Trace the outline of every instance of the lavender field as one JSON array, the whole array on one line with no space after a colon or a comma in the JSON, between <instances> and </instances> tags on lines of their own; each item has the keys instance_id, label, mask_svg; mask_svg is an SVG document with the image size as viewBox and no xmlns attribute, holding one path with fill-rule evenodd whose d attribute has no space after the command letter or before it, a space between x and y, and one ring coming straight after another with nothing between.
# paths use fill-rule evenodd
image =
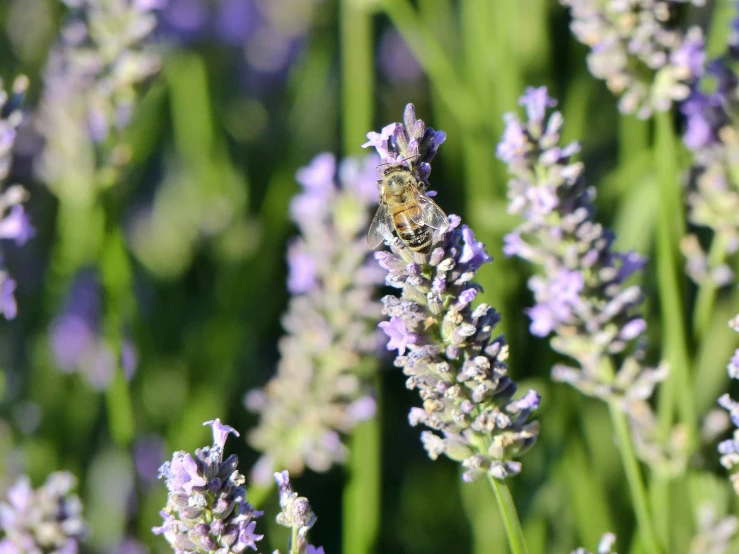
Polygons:
<instances>
[{"instance_id":1,"label":"lavender field","mask_svg":"<svg viewBox=\"0 0 739 554\"><path fill-rule=\"evenodd\" d=\"M0 554L278 554L739 554L739 54L739 3L729 0L0 0Z\"/></svg>"}]
</instances>

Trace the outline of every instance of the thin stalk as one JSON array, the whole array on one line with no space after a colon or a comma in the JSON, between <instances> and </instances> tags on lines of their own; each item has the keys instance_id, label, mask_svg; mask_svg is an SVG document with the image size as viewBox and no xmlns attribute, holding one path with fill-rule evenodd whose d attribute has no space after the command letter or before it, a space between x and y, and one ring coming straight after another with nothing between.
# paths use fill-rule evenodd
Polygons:
<instances>
[{"instance_id":1,"label":"thin stalk","mask_svg":"<svg viewBox=\"0 0 739 554\"><path fill-rule=\"evenodd\" d=\"M101 253L100 265L102 274L102 283L105 294L104 331L105 337L116 358L114 374L111 384L106 393L106 399L108 411L108 420L111 436L118 445L124 447L129 446L134 437L135 431L134 412L129 387L122 364L123 328L135 304L132 292L132 274L127 252L120 231L115 228L109 232L105 242L105 247Z\"/></svg>"},{"instance_id":2,"label":"thin stalk","mask_svg":"<svg viewBox=\"0 0 739 554\"><path fill-rule=\"evenodd\" d=\"M488 480L495 495L500 511L504 526L507 534L509 546L512 554L528 554L525 538L513 499L507 486L503 482L499 481L488 475Z\"/></svg>"},{"instance_id":3,"label":"thin stalk","mask_svg":"<svg viewBox=\"0 0 739 554\"><path fill-rule=\"evenodd\" d=\"M618 118L619 126L618 132L619 145L618 149L619 155L619 166L624 167L637 156L648 149L649 139L649 124L648 122L629 115L623 115Z\"/></svg>"},{"instance_id":4,"label":"thin stalk","mask_svg":"<svg viewBox=\"0 0 739 554\"><path fill-rule=\"evenodd\" d=\"M652 523L649 511L646 491L638 461L633 448L631 435L626 416L616 401L608 401L608 406L615 432L622 461L634 507L639 530L645 551L649 554L657 554L661 552Z\"/></svg>"},{"instance_id":5,"label":"thin stalk","mask_svg":"<svg viewBox=\"0 0 739 554\"><path fill-rule=\"evenodd\" d=\"M299 531L298 527L294 527L291 529L291 533L289 545L289 554L300 554L299 538L298 533Z\"/></svg>"},{"instance_id":6,"label":"thin stalk","mask_svg":"<svg viewBox=\"0 0 739 554\"><path fill-rule=\"evenodd\" d=\"M657 235L657 276L660 299L663 334L662 338L663 356L669 363L670 373L660 396L659 424L663 437L669 433L676 404L681 421L686 427L691 445L695 439L696 417L690 373L682 294L681 272L678 264L679 242L684 233L684 220L682 207L681 188L678 183L677 145L670 112L656 114L655 164L659 183L659 217Z\"/></svg>"},{"instance_id":7,"label":"thin stalk","mask_svg":"<svg viewBox=\"0 0 739 554\"><path fill-rule=\"evenodd\" d=\"M693 313L693 330L694 338L699 342L709 329L716 299L718 288L711 278L705 279L699 286ZM716 233L713 238L708 256L708 267L709 271L725 262L726 258L726 236L722 233Z\"/></svg>"},{"instance_id":8,"label":"thin stalk","mask_svg":"<svg viewBox=\"0 0 739 554\"><path fill-rule=\"evenodd\" d=\"M355 0L342 0L340 4L341 70L342 110L342 125L344 149L345 154L355 154L361 151L362 140L373 127L373 76L372 19L366 3Z\"/></svg>"},{"instance_id":9,"label":"thin stalk","mask_svg":"<svg viewBox=\"0 0 739 554\"><path fill-rule=\"evenodd\" d=\"M377 402L377 416L371 420L360 424L354 429L350 438L348 463L346 467L347 479L343 489L343 524L342 529L343 551L359 554L370 554L375 551L380 524L382 477L381 467L380 402L378 393ZM372 16L365 3L354 0L341 0L340 9L341 54L342 64L342 121L344 153L348 155L361 152L362 139L373 127L373 69ZM379 393L380 381L378 375L375 380L375 388Z\"/></svg>"},{"instance_id":10,"label":"thin stalk","mask_svg":"<svg viewBox=\"0 0 739 554\"><path fill-rule=\"evenodd\" d=\"M359 554L368 554L375 551L380 523L380 502L381 462L380 458L381 435L379 418L375 417L371 420L361 423L354 429L350 438L348 463L346 469L349 476L343 491L343 551Z\"/></svg>"}]
</instances>

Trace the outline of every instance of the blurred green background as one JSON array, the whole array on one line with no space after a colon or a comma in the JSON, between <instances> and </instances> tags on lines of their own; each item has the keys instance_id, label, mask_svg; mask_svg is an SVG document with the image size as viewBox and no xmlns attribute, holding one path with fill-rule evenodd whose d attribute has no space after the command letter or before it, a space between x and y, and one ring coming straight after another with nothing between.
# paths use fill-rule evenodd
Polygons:
<instances>
[{"instance_id":1,"label":"blurred green background","mask_svg":"<svg viewBox=\"0 0 739 554\"><path fill-rule=\"evenodd\" d=\"M554 359L545 340L531 338L523 309L532 303L526 284L530 268L502 256L502 237L517 224L506 212L506 172L494 155L506 112L515 109L525 86L547 85L565 115L565 140L581 140L588 181L598 187L598 220L616 229L619 247L650 256L660 202L649 144L652 124L618 116L614 96L586 71L586 49L570 36L568 12L553 0L391 0L169 0L155 38L163 50L163 70L145 86L126 137L132 146L132 162L121 183L103 194L107 223L65 212L34 170L42 143L31 121L20 138L10 182L23 182L32 193L28 207L38 234L24 249L8 248L5 261L18 282L19 318L0 326L0 483L26 471L37 484L53 469L68 469L79 475L90 531L87 550L113 553L126 538L134 538L154 552L168 552L167 542L149 532L166 500L165 486L155 480L156 467L175 450L192 450L210 441L202 422L217 417L245 433L256 422L241 404L245 391L264 384L276 368L281 315L287 306L285 245L294 232L286 207L297 188L294 172L324 150L342 156L359 154L366 132L400 119L406 102L414 102L419 117L448 136L435 161L431 180L439 204L471 225L496 261L479 273L486 299L504 314L502 326L511 345L510 372L524 387L535 386L542 395L540 442L524 459L524 471L511 485L532 552L566 552L581 544L594 548L603 531L614 530L625 553L635 527L605 407L548 378ZM378 553L506 553L505 538L497 508L488 488L462 484L454 462L430 462L407 418L408 409L417 403L416 393L405 390L404 377L386 361L381 375L382 503ZM61 372L52 348L54 326L81 280L110 282L120 294L116 310L138 361L130 386L133 429L108 424L123 386L99 392L88 375ZM1 0L0 5L0 74L7 83L20 72L32 79L28 105L31 119L41 94L44 63L63 21L66 7L55 0ZM670 524L686 544L695 527L695 507L709 497L720 512L737 508L712 445L707 445L688 476L675 484ZM725 322L738 310L735 293L722 290L707 340L692 349L701 375L695 392L700 411L707 412L728 385L724 369L736 342ZM341 468L323 475L308 473L294 481L297 490L311 500L319 520L310 537L330 553L341 552ZM685 11L685 19L710 29L710 48L721 51L734 6L727 1ZM286 534L272 523L277 506L274 494L264 504L265 552L281 546ZM240 456L244 474L257 457L241 438L227 445ZM652 294L645 304L655 345L661 332ZM100 259L86 259L84 241L103 243ZM654 268L648 268L646 287L654 289Z\"/></svg>"}]
</instances>

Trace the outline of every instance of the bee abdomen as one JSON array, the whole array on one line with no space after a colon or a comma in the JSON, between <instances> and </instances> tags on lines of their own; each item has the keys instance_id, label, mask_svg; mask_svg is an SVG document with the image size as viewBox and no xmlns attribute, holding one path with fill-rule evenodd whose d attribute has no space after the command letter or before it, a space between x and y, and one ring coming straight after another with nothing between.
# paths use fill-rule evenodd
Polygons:
<instances>
[{"instance_id":1,"label":"bee abdomen","mask_svg":"<svg viewBox=\"0 0 739 554\"><path fill-rule=\"evenodd\" d=\"M425 254L429 253L431 251L432 241L432 234L430 228L423 226L419 226L417 227L407 227L404 229L398 229L398 234L401 239L408 247L417 252Z\"/></svg>"}]
</instances>

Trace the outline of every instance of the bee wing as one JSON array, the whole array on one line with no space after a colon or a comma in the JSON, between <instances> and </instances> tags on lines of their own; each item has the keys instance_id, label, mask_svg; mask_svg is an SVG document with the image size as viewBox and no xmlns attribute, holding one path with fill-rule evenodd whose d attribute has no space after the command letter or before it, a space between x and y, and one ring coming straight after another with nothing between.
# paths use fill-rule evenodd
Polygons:
<instances>
[{"instance_id":1,"label":"bee wing","mask_svg":"<svg viewBox=\"0 0 739 554\"><path fill-rule=\"evenodd\" d=\"M432 200L423 194L419 194L417 199L423 215L423 223L434 229L443 231L449 226L448 218L442 209Z\"/></svg>"},{"instance_id":2,"label":"bee wing","mask_svg":"<svg viewBox=\"0 0 739 554\"><path fill-rule=\"evenodd\" d=\"M386 204L381 200L376 213L368 230L367 237L367 243L369 248L373 249L380 245L384 241L386 237L390 236L392 232L388 223L388 214Z\"/></svg>"}]
</instances>

